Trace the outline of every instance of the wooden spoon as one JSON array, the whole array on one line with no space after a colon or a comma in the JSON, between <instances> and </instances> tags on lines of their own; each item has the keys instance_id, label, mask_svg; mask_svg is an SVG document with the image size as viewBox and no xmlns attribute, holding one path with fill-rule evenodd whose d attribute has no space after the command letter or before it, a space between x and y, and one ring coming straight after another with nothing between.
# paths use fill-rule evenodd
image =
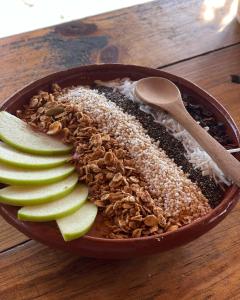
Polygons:
<instances>
[{"instance_id":1,"label":"wooden spoon","mask_svg":"<svg viewBox=\"0 0 240 300\"><path fill-rule=\"evenodd\" d=\"M231 179L235 183L240 187L240 162L233 156L220 144L199 125L190 115L185 108L182 100L180 91L174 83L164 78L158 77L150 77L139 80L136 84L134 92L137 97L147 104L163 109L168 112L189 132L200 145L205 150L227 177Z\"/></svg>"}]
</instances>

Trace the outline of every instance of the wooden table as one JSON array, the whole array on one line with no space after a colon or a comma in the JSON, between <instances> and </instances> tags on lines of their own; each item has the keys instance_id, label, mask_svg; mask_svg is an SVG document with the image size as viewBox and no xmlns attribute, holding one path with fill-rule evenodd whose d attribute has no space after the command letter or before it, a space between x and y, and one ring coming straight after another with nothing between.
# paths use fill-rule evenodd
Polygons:
<instances>
[{"instance_id":1,"label":"wooden table","mask_svg":"<svg viewBox=\"0 0 240 300\"><path fill-rule=\"evenodd\" d=\"M227 0L224 7L215 9L213 20L208 20L211 15L205 8L211 1L192 0L184 1L167 1L161 0L81 20L6 38L0 40L0 97L1 101L26 84L49 73L78 65L92 63L129 63L160 68L191 80L204 88L219 100L230 112L236 122L240 125L240 85L231 83L229 74L240 74L240 25L234 20L226 25L229 18L225 16L230 12L231 0ZM218 226L197 240L187 245L159 255L126 261L103 261L78 257L48 248L28 238L9 225L0 217L0 300L26 299L142 299L240 299L240 205L238 204L226 219Z\"/></svg>"}]
</instances>

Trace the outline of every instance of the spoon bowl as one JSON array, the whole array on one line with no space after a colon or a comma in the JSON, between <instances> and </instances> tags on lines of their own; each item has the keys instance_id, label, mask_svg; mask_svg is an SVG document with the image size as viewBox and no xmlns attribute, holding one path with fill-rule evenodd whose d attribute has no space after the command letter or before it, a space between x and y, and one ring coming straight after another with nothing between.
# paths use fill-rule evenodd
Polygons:
<instances>
[{"instance_id":1,"label":"spoon bowl","mask_svg":"<svg viewBox=\"0 0 240 300\"><path fill-rule=\"evenodd\" d=\"M139 80L136 84L135 89L135 94L136 96L149 104L156 105L156 103L160 105L161 105L161 107L170 105L177 101L183 104L182 101L181 94L178 88L174 83L169 80L165 78L159 77L147 77L149 78L144 78Z\"/></svg>"}]
</instances>

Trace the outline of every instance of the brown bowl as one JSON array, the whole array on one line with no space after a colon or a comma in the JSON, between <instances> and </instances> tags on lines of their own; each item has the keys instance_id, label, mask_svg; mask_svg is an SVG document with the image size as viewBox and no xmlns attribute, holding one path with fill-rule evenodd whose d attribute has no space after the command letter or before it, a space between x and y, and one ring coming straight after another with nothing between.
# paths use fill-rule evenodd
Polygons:
<instances>
[{"instance_id":1,"label":"brown bowl","mask_svg":"<svg viewBox=\"0 0 240 300\"><path fill-rule=\"evenodd\" d=\"M207 215L189 225L183 227L173 232L169 232L159 235L140 238L118 239L114 240L110 239L102 238L101 234L104 229L103 222L99 216L92 230L88 234L81 238L70 242L64 242L54 222L44 223L24 222L17 219L17 208L11 206L0 204L0 213L7 221L29 237L45 244L51 247L57 248L85 256L91 257L113 259L121 259L150 254L167 250L187 243L202 235L215 226L227 215L236 203L239 198L239 189L235 186L231 186L227 190L221 203ZM52 74L28 85L6 100L1 108L14 114L18 108L19 110L35 94L40 90L47 90L49 91L52 83L58 83L62 87L83 84L91 84L95 80L99 79L104 81L119 78L129 77L133 80L138 80L145 77L154 76L164 77L174 82L178 86L182 93L186 93L194 98L196 102L202 104L215 115L216 119L222 122L226 125L227 132L237 146L239 143L239 132L234 122L228 113L214 98L197 86L190 82L182 78L159 70L131 65L111 64L95 65L83 66Z\"/></svg>"}]
</instances>

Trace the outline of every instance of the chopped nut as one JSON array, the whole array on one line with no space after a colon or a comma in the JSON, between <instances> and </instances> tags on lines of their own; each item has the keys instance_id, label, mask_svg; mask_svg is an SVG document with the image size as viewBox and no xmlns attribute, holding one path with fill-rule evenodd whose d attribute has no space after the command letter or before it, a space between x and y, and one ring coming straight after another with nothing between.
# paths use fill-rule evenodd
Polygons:
<instances>
[{"instance_id":1,"label":"chopped nut","mask_svg":"<svg viewBox=\"0 0 240 300\"><path fill-rule=\"evenodd\" d=\"M64 107L60 105L53 107L48 109L47 111L46 109L46 115L49 116L54 116L58 115L63 112L64 112Z\"/></svg>"},{"instance_id":2,"label":"chopped nut","mask_svg":"<svg viewBox=\"0 0 240 300\"><path fill-rule=\"evenodd\" d=\"M95 134L91 136L90 140L90 144L96 146L101 146L102 144L102 139L101 134Z\"/></svg>"},{"instance_id":3,"label":"chopped nut","mask_svg":"<svg viewBox=\"0 0 240 300\"><path fill-rule=\"evenodd\" d=\"M109 199L110 195L111 194L104 194L101 196L101 200L104 201L108 199Z\"/></svg>"},{"instance_id":4,"label":"chopped nut","mask_svg":"<svg viewBox=\"0 0 240 300\"><path fill-rule=\"evenodd\" d=\"M133 217L132 216L131 220L136 221L140 221L140 223L143 219L141 215L137 215Z\"/></svg>"},{"instance_id":5,"label":"chopped nut","mask_svg":"<svg viewBox=\"0 0 240 300\"><path fill-rule=\"evenodd\" d=\"M110 141L110 136L107 134L103 134L102 137L102 141L105 142L106 142Z\"/></svg>"},{"instance_id":6,"label":"chopped nut","mask_svg":"<svg viewBox=\"0 0 240 300\"><path fill-rule=\"evenodd\" d=\"M126 151L124 151L124 150L120 148L120 149L115 150L115 153L118 159L120 159L124 158L124 157L126 153Z\"/></svg>"},{"instance_id":7,"label":"chopped nut","mask_svg":"<svg viewBox=\"0 0 240 300\"><path fill-rule=\"evenodd\" d=\"M144 218L144 222L146 225L151 227L159 225L158 224L158 220L156 216L152 215L149 215Z\"/></svg>"},{"instance_id":8,"label":"chopped nut","mask_svg":"<svg viewBox=\"0 0 240 300\"><path fill-rule=\"evenodd\" d=\"M158 226L154 226L149 229L150 233L154 233L158 231L159 227Z\"/></svg>"},{"instance_id":9,"label":"chopped nut","mask_svg":"<svg viewBox=\"0 0 240 300\"><path fill-rule=\"evenodd\" d=\"M116 173L118 174L115 174L112 180L112 182L115 182L113 183L121 181L123 177L121 173Z\"/></svg>"},{"instance_id":10,"label":"chopped nut","mask_svg":"<svg viewBox=\"0 0 240 300\"><path fill-rule=\"evenodd\" d=\"M158 223L161 227L165 228L166 226L166 219L163 214L162 214L158 216Z\"/></svg>"},{"instance_id":11,"label":"chopped nut","mask_svg":"<svg viewBox=\"0 0 240 300\"><path fill-rule=\"evenodd\" d=\"M106 177L106 179L110 180L114 177L114 173L110 172L107 172Z\"/></svg>"},{"instance_id":12,"label":"chopped nut","mask_svg":"<svg viewBox=\"0 0 240 300\"><path fill-rule=\"evenodd\" d=\"M66 138L70 136L71 133L69 129L65 127L66 128L63 128L64 137Z\"/></svg>"},{"instance_id":13,"label":"chopped nut","mask_svg":"<svg viewBox=\"0 0 240 300\"><path fill-rule=\"evenodd\" d=\"M112 164L114 161L114 157L112 152L109 151L105 153L104 160L106 164Z\"/></svg>"},{"instance_id":14,"label":"chopped nut","mask_svg":"<svg viewBox=\"0 0 240 300\"><path fill-rule=\"evenodd\" d=\"M174 231L178 229L178 226L177 225L173 225L171 226L166 230L169 232L170 232Z\"/></svg>"},{"instance_id":15,"label":"chopped nut","mask_svg":"<svg viewBox=\"0 0 240 300\"><path fill-rule=\"evenodd\" d=\"M101 170L98 166L98 165L92 163L92 164L87 165L88 169L94 172L95 173L97 173L101 171Z\"/></svg>"},{"instance_id":16,"label":"chopped nut","mask_svg":"<svg viewBox=\"0 0 240 300\"><path fill-rule=\"evenodd\" d=\"M113 213L113 205L109 205L105 210L105 214L109 216Z\"/></svg>"},{"instance_id":17,"label":"chopped nut","mask_svg":"<svg viewBox=\"0 0 240 300\"><path fill-rule=\"evenodd\" d=\"M62 90L60 86L56 83L54 83L53 85L52 83L52 88L53 92L61 92Z\"/></svg>"},{"instance_id":18,"label":"chopped nut","mask_svg":"<svg viewBox=\"0 0 240 300\"><path fill-rule=\"evenodd\" d=\"M96 205L99 207L105 207L106 205L106 203L104 201L100 200L95 200L94 203Z\"/></svg>"},{"instance_id":19,"label":"chopped nut","mask_svg":"<svg viewBox=\"0 0 240 300\"><path fill-rule=\"evenodd\" d=\"M95 175L95 180L99 182L104 180L104 174L100 173L99 173Z\"/></svg>"},{"instance_id":20,"label":"chopped nut","mask_svg":"<svg viewBox=\"0 0 240 300\"><path fill-rule=\"evenodd\" d=\"M143 228L138 228L134 230L132 234L132 237L135 238L141 237L142 229Z\"/></svg>"},{"instance_id":21,"label":"chopped nut","mask_svg":"<svg viewBox=\"0 0 240 300\"><path fill-rule=\"evenodd\" d=\"M130 176L129 178L130 182L134 183L138 183L139 181L139 179L134 176Z\"/></svg>"},{"instance_id":22,"label":"chopped nut","mask_svg":"<svg viewBox=\"0 0 240 300\"><path fill-rule=\"evenodd\" d=\"M128 209L132 208L132 205L128 203L123 203L122 206L123 209Z\"/></svg>"},{"instance_id":23,"label":"chopped nut","mask_svg":"<svg viewBox=\"0 0 240 300\"><path fill-rule=\"evenodd\" d=\"M30 100L29 107L32 108L33 108L37 106L39 102L39 99L34 97Z\"/></svg>"},{"instance_id":24,"label":"chopped nut","mask_svg":"<svg viewBox=\"0 0 240 300\"><path fill-rule=\"evenodd\" d=\"M132 229L136 229L138 226L137 222L131 221L128 223L128 226Z\"/></svg>"},{"instance_id":25,"label":"chopped nut","mask_svg":"<svg viewBox=\"0 0 240 300\"><path fill-rule=\"evenodd\" d=\"M40 114L44 113L45 109L44 107L39 107L37 111L38 114Z\"/></svg>"},{"instance_id":26,"label":"chopped nut","mask_svg":"<svg viewBox=\"0 0 240 300\"><path fill-rule=\"evenodd\" d=\"M58 133L62 130L62 126L61 122L57 121L56 121L49 126L49 130L47 132L48 135L54 135Z\"/></svg>"}]
</instances>

